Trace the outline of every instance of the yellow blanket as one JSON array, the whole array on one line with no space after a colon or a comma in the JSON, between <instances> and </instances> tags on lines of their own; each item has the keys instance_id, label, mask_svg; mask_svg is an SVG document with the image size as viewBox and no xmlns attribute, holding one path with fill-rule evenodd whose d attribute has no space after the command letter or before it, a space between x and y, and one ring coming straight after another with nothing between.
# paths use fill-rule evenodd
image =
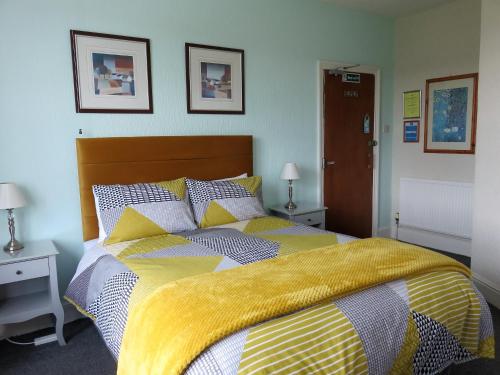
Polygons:
<instances>
[{"instance_id":1,"label":"yellow blanket","mask_svg":"<svg viewBox=\"0 0 500 375\"><path fill-rule=\"evenodd\" d=\"M157 290L130 312L119 357L118 374L178 374L183 372L192 360L206 348L222 338L243 328L335 298L356 292L389 281L433 271L456 271L470 277L469 269L448 257L414 246L391 240L373 238L301 252L215 273L208 273L171 282Z\"/></svg>"}]
</instances>

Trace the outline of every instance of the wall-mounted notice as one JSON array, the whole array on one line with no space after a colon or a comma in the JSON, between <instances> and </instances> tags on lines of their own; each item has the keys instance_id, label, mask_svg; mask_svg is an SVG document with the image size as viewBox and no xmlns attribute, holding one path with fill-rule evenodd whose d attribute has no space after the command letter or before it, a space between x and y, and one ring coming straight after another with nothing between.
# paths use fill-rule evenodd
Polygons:
<instances>
[{"instance_id":1,"label":"wall-mounted notice","mask_svg":"<svg viewBox=\"0 0 500 375\"><path fill-rule=\"evenodd\" d=\"M416 118L421 118L421 90L414 90L412 91L408 91L403 93L403 119Z\"/></svg>"},{"instance_id":2,"label":"wall-mounted notice","mask_svg":"<svg viewBox=\"0 0 500 375\"><path fill-rule=\"evenodd\" d=\"M418 143L419 141L420 124L420 120L412 120L410 121L404 121L404 125L403 140L406 143Z\"/></svg>"}]
</instances>

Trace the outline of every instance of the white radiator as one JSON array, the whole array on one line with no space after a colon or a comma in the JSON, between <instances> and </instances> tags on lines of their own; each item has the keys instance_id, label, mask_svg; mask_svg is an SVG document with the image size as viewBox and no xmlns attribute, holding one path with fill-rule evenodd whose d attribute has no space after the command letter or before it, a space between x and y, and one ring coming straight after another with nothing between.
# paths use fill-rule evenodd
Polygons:
<instances>
[{"instance_id":1,"label":"white radiator","mask_svg":"<svg viewBox=\"0 0 500 375\"><path fill-rule=\"evenodd\" d=\"M467 239L470 239L472 234L472 196L473 184L469 183L464 183L406 178L401 178L400 183L400 202L399 206L400 222L400 226L424 230Z\"/></svg>"}]
</instances>

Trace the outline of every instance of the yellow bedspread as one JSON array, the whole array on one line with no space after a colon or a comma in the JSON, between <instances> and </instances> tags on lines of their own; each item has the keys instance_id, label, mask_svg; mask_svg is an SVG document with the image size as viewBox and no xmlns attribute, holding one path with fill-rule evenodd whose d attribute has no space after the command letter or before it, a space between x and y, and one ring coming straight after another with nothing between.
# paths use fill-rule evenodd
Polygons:
<instances>
[{"instance_id":1,"label":"yellow bedspread","mask_svg":"<svg viewBox=\"0 0 500 375\"><path fill-rule=\"evenodd\" d=\"M456 271L470 277L469 269L448 257L418 247L387 239L373 238L349 243L300 252L286 256L263 261L224 271L204 274L173 281L158 289L145 300L135 306L130 312L119 357L118 374L178 374L183 372L192 360L206 348L222 338L243 328L310 306L362 290L389 281L434 271Z\"/></svg>"}]
</instances>

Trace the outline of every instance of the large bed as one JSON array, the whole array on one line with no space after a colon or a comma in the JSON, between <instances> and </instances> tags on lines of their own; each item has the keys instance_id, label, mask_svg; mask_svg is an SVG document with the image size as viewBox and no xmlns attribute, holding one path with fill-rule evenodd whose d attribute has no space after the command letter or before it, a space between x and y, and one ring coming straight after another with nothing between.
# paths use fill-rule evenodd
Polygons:
<instances>
[{"instance_id":1,"label":"large bed","mask_svg":"<svg viewBox=\"0 0 500 375\"><path fill-rule=\"evenodd\" d=\"M187 177L200 180L213 180L253 173L252 136L189 136L183 137L152 137L77 139L77 145L83 236L88 245L65 296L81 312L92 319L110 351L118 362L118 372L122 374L176 373L197 374L300 374L325 373L348 374L433 374L441 372L452 364L494 355L493 329L487 304L470 280L470 270L448 258L414 246L383 239L359 239L263 215L218 225L208 225L183 231L110 242L97 241L100 226L92 188L97 185L149 183Z\"/></svg>"}]
</instances>

